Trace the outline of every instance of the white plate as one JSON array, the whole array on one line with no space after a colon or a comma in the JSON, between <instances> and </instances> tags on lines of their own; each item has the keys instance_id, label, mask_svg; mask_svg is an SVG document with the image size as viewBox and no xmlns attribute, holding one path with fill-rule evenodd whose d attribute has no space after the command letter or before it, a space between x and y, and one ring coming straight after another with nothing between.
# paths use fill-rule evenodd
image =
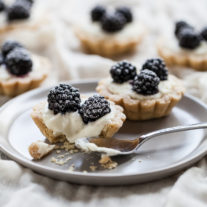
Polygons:
<instances>
[{"instance_id":1,"label":"white plate","mask_svg":"<svg viewBox=\"0 0 207 207\"><path fill-rule=\"evenodd\" d=\"M155 138L143 146L137 155L129 156L121 156L112 158L119 163L118 168L111 170L106 170L100 167L95 172L91 172L89 166L94 165L98 165L99 155L95 153L89 154L80 153L72 154L72 160L68 161L65 165L59 166L51 162L52 156L57 156L56 151L40 161L32 161L27 149L30 144L36 140L45 140L43 136L35 125L30 117L31 109L35 104L46 98L49 88L44 88L31 91L12 100L5 104L0 110L0 141L1 149L8 157L37 172L57 179L83 184L104 185L119 185L145 182L157 179L171 175L176 172L191 165L203 157L206 153L207 147L205 137L205 129L177 133L166 136L162 136ZM127 138L134 138L141 134L157 129L179 125L191 124L206 121L207 113L207 106L191 96L185 96L182 100L173 110L171 114L167 117L155 120L147 121L126 121L116 137ZM73 82L74 86L80 89L81 93L94 93L97 82ZM72 172L68 170L73 163L75 166L75 171ZM85 169L89 173L84 173Z\"/></svg>"}]
</instances>

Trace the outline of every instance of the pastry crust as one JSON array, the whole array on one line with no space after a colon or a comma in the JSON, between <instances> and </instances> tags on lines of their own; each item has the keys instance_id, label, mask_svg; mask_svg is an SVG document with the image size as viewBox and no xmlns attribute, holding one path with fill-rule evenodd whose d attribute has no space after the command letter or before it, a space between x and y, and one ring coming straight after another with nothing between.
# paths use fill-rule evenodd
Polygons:
<instances>
[{"instance_id":1,"label":"pastry crust","mask_svg":"<svg viewBox=\"0 0 207 207\"><path fill-rule=\"evenodd\" d=\"M145 120L163 117L168 115L171 111L174 106L179 102L182 97L184 93L184 89L179 80L177 79L178 83L174 89L170 94L164 94L160 97L161 98L140 100L131 98L131 97L126 95L122 96L118 94L113 94L107 87L105 81L108 79L104 79L99 82L99 83L96 89L98 93L116 104L120 105L124 108L124 112L128 119L131 120Z\"/></svg>"},{"instance_id":2,"label":"pastry crust","mask_svg":"<svg viewBox=\"0 0 207 207\"><path fill-rule=\"evenodd\" d=\"M42 102L42 103L36 105L33 109L31 116L33 120L44 136L48 139L50 143L53 143L62 142L66 140L66 136L64 135L55 136L52 130L48 128L47 127L44 123L43 118L42 119L45 103L46 102ZM103 129L100 135L100 136L107 137L111 137L122 127L124 120L125 122L126 117L123 112L123 108L117 105L115 105L115 116Z\"/></svg>"},{"instance_id":3,"label":"pastry crust","mask_svg":"<svg viewBox=\"0 0 207 207\"><path fill-rule=\"evenodd\" d=\"M157 48L158 54L163 58L167 65L172 66L176 66L174 65L188 67L192 68L196 70L202 71L206 71L207 69L207 54L192 54L189 50L189 52L184 50L184 51L177 53L171 50L166 47L163 39L161 39L158 41Z\"/></svg>"},{"instance_id":4,"label":"pastry crust","mask_svg":"<svg viewBox=\"0 0 207 207\"><path fill-rule=\"evenodd\" d=\"M82 46L85 51L89 53L96 54L107 57L111 57L129 52L132 52L135 48L142 40L144 36L145 32L144 28L141 29L143 30L141 34L137 35L136 39L134 38L130 39L129 37L127 40L128 41L122 41L118 39L114 38L94 38L94 36L91 36L82 31L80 28L76 27L74 30L76 35L80 41Z\"/></svg>"},{"instance_id":5,"label":"pastry crust","mask_svg":"<svg viewBox=\"0 0 207 207\"><path fill-rule=\"evenodd\" d=\"M15 96L25 92L26 91L36 88L45 80L48 75L50 67L51 67L49 62L46 58L40 57L42 56L32 55L40 61L41 67L41 76L37 77L15 77L8 80L0 80L0 94L10 96Z\"/></svg>"}]
</instances>

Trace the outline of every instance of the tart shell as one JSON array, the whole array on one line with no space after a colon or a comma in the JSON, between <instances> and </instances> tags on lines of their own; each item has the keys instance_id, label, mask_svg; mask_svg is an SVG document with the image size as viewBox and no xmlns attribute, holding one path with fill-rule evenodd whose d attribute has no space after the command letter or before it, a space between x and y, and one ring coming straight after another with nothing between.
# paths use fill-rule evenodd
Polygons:
<instances>
[{"instance_id":1,"label":"tart shell","mask_svg":"<svg viewBox=\"0 0 207 207\"><path fill-rule=\"evenodd\" d=\"M137 35L137 38L130 39L130 38L126 41L122 41L115 38L95 38L92 36L90 36L85 33L79 28L75 28L75 33L79 40L80 40L82 47L85 51L89 53L96 54L107 57L112 57L118 55L124 54L125 53L134 51L137 45L139 45L143 38L145 33L145 32L144 28L143 31L141 34Z\"/></svg>"},{"instance_id":2,"label":"tart shell","mask_svg":"<svg viewBox=\"0 0 207 207\"><path fill-rule=\"evenodd\" d=\"M120 105L124 108L124 112L128 119L131 120L145 120L163 117L168 115L171 111L174 106L180 101L184 93L184 89L181 85L180 82L177 86L172 93L163 95L159 98L153 99L148 99L142 100L134 99L129 96L125 95L126 96L122 96L118 94L114 94L109 91L105 83L105 79L101 81L100 81L96 89L98 93L116 104Z\"/></svg>"},{"instance_id":3,"label":"tart shell","mask_svg":"<svg viewBox=\"0 0 207 207\"><path fill-rule=\"evenodd\" d=\"M43 118L42 118L45 105L45 103L43 102L39 104L35 106L34 106L31 116L33 120L37 126L44 136L48 139L50 143L64 142L66 140L66 136L64 135L55 136L52 130L48 128L47 127L44 123ZM125 122L126 117L123 112L123 108L117 105L115 105L115 116L103 129L100 135L100 136L105 137L111 137L122 127L124 120Z\"/></svg>"},{"instance_id":4,"label":"tart shell","mask_svg":"<svg viewBox=\"0 0 207 207\"><path fill-rule=\"evenodd\" d=\"M10 96L15 96L23 93L27 91L38 87L46 78L48 76L50 65L49 61L45 58L35 55L39 60L42 68L42 75L39 77L15 77L8 80L5 80L1 81L0 79L0 94Z\"/></svg>"},{"instance_id":5,"label":"tart shell","mask_svg":"<svg viewBox=\"0 0 207 207\"><path fill-rule=\"evenodd\" d=\"M162 39L158 41L157 48L158 54L163 58L167 65L172 66L180 66L189 67L199 71L206 71L207 69L207 55L196 55L191 53L187 51L176 53L165 47L164 46L164 42Z\"/></svg>"}]
</instances>

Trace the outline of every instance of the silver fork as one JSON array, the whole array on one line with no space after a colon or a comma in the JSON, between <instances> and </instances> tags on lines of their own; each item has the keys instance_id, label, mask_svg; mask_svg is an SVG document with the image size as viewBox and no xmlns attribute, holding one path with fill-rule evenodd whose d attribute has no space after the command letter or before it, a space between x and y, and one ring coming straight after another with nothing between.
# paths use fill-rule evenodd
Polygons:
<instances>
[{"instance_id":1,"label":"silver fork","mask_svg":"<svg viewBox=\"0 0 207 207\"><path fill-rule=\"evenodd\" d=\"M82 137L81 142L86 144L88 143L92 143L96 145L97 147L93 149L90 150L92 151L96 151L102 153L106 153L106 148L107 148L113 151L112 152L109 156L123 155L127 155L135 153L137 153L138 150L144 143L157 136L173 133L178 132L191 130L207 128L207 123L198 123L196 124L188 125L166 128L158 130L142 135L135 139L131 140L127 140L112 138L100 138L102 137L94 138L83 138ZM77 147L82 148L82 146L81 145L77 145Z\"/></svg>"}]
</instances>

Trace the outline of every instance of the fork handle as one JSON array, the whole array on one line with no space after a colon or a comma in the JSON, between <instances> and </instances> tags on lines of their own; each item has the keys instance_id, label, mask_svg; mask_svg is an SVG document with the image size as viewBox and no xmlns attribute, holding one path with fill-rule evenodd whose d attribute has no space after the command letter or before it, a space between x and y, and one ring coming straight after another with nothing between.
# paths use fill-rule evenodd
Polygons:
<instances>
[{"instance_id":1,"label":"fork handle","mask_svg":"<svg viewBox=\"0 0 207 207\"><path fill-rule=\"evenodd\" d=\"M159 130L154 131L146 134L139 137L140 141L139 148L140 146L140 145L152 138L160 135L169 134L171 133L184 131L191 130L207 128L207 122L203 122L205 123L200 123L189 125L179 126L167 128Z\"/></svg>"}]
</instances>

